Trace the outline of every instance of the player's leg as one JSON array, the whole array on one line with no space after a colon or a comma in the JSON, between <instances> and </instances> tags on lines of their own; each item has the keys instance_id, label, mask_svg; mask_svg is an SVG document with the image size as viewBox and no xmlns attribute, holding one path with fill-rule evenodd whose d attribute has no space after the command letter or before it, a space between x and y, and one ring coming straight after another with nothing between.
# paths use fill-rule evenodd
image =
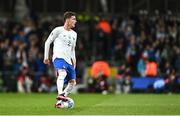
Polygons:
<instances>
[{"instance_id":1,"label":"player's leg","mask_svg":"<svg viewBox=\"0 0 180 116\"><path fill-rule=\"evenodd\" d=\"M72 91L73 89L76 84L76 75L75 70L72 66L71 68L73 69L68 69L67 72L66 81L67 79L68 83L62 94L58 95L57 98L58 102L55 104L55 108L65 108L69 107L69 106L68 102L67 102L69 98L66 96L69 95Z\"/></svg>"},{"instance_id":2,"label":"player's leg","mask_svg":"<svg viewBox=\"0 0 180 116\"><path fill-rule=\"evenodd\" d=\"M67 85L63 92L62 93L58 95L56 99L59 100L67 101L68 100L67 97L72 91L74 87L76 84L76 80L74 79L70 79L72 80L69 80Z\"/></svg>"},{"instance_id":3,"label":"player's leg","mask_svg":"<svg viewBox=\"0 0 180 116\"><path fill-rule=\"evenodd\" d=\"M68 83L68 84L64 90L62 95L61 93L57 98L57 100L60 100L67 101L67 97L66 96L70 94L68 93L71 93L73 89L76 84L76 74L75 70L73 66L67 63L67 71L66 69L67 73L66 79Z\"/></svg>"},{"instance_id":4,"label":"player's leg","mask_svg":"<svg viewBox=\"0 0 180 116\"><path fill-rule=\"evenodd\" d=\"M55 108L64 108L64 107L61 103L62 100L64 99L64 98L65 97L60 95L64 93L63 92L64 80L67 74L66 70L64 69L59 69L57 73L57 79L56 83L57 85L58 95L56 99L59 97L61 99L63 99L61 100L56 101L58 102L55 104Z\"/></svg>"},{"instance_id":5,"label":"player's leg","mask_svg":"<svg viewBox=\"0 0 180 116\"><path fill-rule=\"evenodd\" d=\"M56 58L53 63L55 68L57 71L57 79L56 83L57 85L58 95L56 99L58 100L62 100L66 98L63 96L64 79L66 78L67 74L67 66L68 66L66 62L65 63L64 59L58 58Z\"/></svg>"},{"instance_id":6,"label":"player's leg","mask_svg":"<svg viewBox=\"0 0 180 116\"><path fill-rule=\"evenodd\" d=\"M57 84L58 95L61 95L63 92L64 80L67 74L66 70L64 69L60 69L59 68L58 73L56 84Z\"/></svg>"},{"instance_id":7,"label":"player's leg","mask_svg":"<svg viewBox=\"0 0 180 116\"><path fill-rule=\"evenodd\" d=\"M69 65L67 69L68 69L68 73L67 71L68 75L67 73L68 84L64 90L64 95L67 96L71 93L76 84L76 73L74 67L71 65Z\"/></svg>"},{"instance_id":8,"label":"player's leg","mask_svg":"<svg viewBox=\"0 0 180 116\"><path fill-rule=\"evenodd\" d=\"M69 80L68 84L64 90L64 96L68 96L72 91L74 87L76 84L76 80L74 79L70 79L72 80Z\"/></svg>"},{"instance_id":9,"label":"player's leg","mask_svg":"<svg viewBox=\"0 0 180 116\"><path fill-rule=\"evenodd\" d=\"M57 95L56 99L59 100L67 101L67 99L65 95L65 92L63 90L64 84L64 80L67 74L66 70L64 69L60 69L62 70L58 70L58 74L57 83L58 97Z\"/></svg>"}]
</instances>

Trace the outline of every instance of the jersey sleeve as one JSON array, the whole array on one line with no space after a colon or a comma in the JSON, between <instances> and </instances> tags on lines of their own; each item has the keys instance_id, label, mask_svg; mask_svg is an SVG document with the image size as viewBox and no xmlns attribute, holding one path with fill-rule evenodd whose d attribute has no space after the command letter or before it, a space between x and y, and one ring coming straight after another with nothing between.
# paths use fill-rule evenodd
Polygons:
<instances>
[{"instance_id":1,"label":"jersey sleeve","mask_svg":"<svg viewBox=\"0 0 180 116\"><path fill-rule=\"evenodd\" d=\"M49 51L50 45L55 39L58 35L58 30L56 27L50 34L47 39L45 43L44 55L44 59L48 59L49 57Z\"/></svg>"}]
</instances>

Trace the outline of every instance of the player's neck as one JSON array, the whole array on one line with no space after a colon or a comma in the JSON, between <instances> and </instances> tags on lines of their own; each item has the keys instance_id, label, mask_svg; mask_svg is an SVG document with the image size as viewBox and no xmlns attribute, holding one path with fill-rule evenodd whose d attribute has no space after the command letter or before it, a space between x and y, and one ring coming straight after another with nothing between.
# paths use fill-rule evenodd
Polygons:
<instances>
[{"instance_id":1,"label":"player's neck","mask_svg":"<svg viewBox=\"0 0 180 116\"><path fill-rule=\"evenodd\" d=\"M71 29L71 28L66 22L64 25L64 29L68 31L72 30Z\"/></svg>"}]
</instances>

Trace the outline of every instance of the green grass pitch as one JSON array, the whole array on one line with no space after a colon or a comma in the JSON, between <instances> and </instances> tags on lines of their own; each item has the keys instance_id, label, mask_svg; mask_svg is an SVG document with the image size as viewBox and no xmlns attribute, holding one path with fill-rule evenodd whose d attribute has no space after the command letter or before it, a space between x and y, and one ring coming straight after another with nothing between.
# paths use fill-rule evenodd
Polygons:
<instances>
[{"instance_id":1,"label":"green grass pitch","mask_svg":"<svg viewBox=\"0 0 180 116\"><path fill-rule=\"evenodd\" d=\"M174 94L170 95L164 94L135 94L117 95L111 94L107 95L95 94L77 94L71 95L75 102L75 107L72 109L55 109L54 107L56 94L33 94L35 93L27 94L5 93L0 93L0 115L33 115L31 114L38 115L132 115L180 115L180 94Z\"/></svg>"}]
</instances>

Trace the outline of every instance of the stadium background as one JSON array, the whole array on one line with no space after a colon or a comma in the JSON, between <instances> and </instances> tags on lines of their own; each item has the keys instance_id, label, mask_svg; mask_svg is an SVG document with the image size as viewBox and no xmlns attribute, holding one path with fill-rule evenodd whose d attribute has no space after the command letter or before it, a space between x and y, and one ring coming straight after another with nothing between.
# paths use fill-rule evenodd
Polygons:
<instances>
[{"instance_id":1,"label":"stadium background","mask_svg":"<svg viewBox=\"0 0 180 116\"><path fill-rule=\"evenodd\" d=\"M112 93L131 92L156 92L153 87L154 82L160 79L168 80L168 82L163 89L158 92L163 92L171 93L180 91L180 79L178 78L180 73L180 21L179 17L180 7L180 1L176 0L91 0L53 0L53 2L49 0L0 0L0 76L0 91L5 92L55 92L56 88L54 71L52 66L48 67L43 64L44 43L52 29L56 26L63 24L62 18L63 12L69 10L77 12L78 23L75 29L78 34L78 38L76 50L77 61L77 91L84 92L101 92L105 94L107 91ZM104 76L108 76L109 78L100 77L99 79L91 78L91 65L98 60L104 61L110 65L110 75L102 75ZM155 73L149 75L145 73L146 67L146 63L153 61L157 66ZM100 27L103 22L105 26ZM106 82L102 86L101 82Z\"/></svg>"}]
</instances>

